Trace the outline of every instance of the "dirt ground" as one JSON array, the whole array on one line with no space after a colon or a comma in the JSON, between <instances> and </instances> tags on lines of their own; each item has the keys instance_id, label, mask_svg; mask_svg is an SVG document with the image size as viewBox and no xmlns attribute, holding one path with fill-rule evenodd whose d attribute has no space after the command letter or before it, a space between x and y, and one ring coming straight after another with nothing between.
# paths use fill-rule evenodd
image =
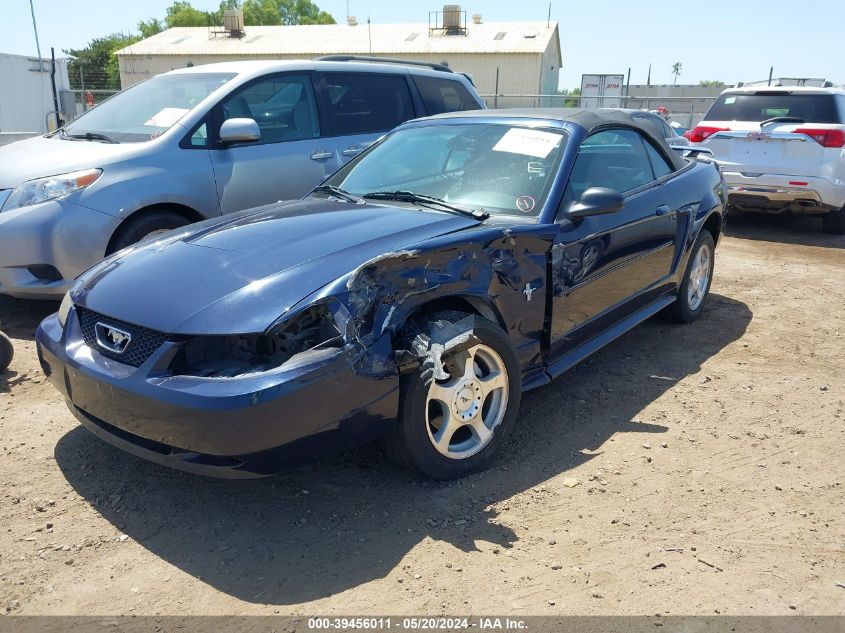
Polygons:
<instances>
[{"instance_id":1,"label":"dirt ground","mask_svg":"<svg viewBox=\"0 0 845 633\"><path fill-rule=\"evenodd\" d=\"M817 222L735 217L718 250L714 292L700 322L680 327L656 319L640 326L546 388L525 395L517 433L495 469L450 485L423 481L392 465L374 448L367 448L276 478L254 481L217 481L170 471L119 452L79 427L39 370L31 336L39 320L57 305L0 298L0 320L17 345L17 358L0 380L0 612L23 614L717 614L845 614L845 318L845 238L822 235Z\"/></svg>"}]
</instances>

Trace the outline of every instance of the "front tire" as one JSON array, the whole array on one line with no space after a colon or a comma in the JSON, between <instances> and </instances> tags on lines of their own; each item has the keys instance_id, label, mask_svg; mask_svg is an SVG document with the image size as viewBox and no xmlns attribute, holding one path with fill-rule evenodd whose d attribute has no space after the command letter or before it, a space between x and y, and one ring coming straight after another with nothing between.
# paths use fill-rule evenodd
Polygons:
<instances>
[{"instance_id":1,"label":"front tire","mask_svg":"<svg viewBox=\"0 0 845 633\"><path fill-rule=\"evenodd\" d=\"M119 230L113 239L107 255L116 252L139 242L174 229L187 225L189 221L183 216L173 212L156 209L151 209L135 217L130 218Z\"/></svg>"},{"instance_id":2,"label":"front tire","mask_svg":"<svg viewBox=\"0 0 845 633\"><path fill-rule=\"evenodd\" d=\"M4 372L10 365L14 355L14 349L11 340L4 334L0 331L0 372Z\"/></svg>"},{"instance_id":3,"label":"front tire","mask_svg":"<svg viewBox=\"0 0 845 633\"><path fill-rule=\"evenodd\" d=\"M472 332L478 342L466 350L450 355L447 350L443 367L449 375L449 379L426 381L419 370L402 376L400 384L400 420L385 441L384 446L391 456L431 478L444 480L457 479L486 468L507 439L515 423L521 399L521 375L516 355L505 332L489 321L476 316ZM440 319L455 323L469 316L465 313L450 312L432 316L430 327Z\"/></svg>"},{"instance_id":4,"label":"front tire","mask_svg":"<svg viewBox=\"0 0 845 633\"><path fill-rule=\"evenodd\" d=\"M823 231L826 233L838 235L845 235L845 207L838 210L829 212L823 216Z\"/></svg>"},{"instance_id":5,"label":"front tire","mask_svg":"<svg viewBox=\"0 0 845 633\"><path fill-rule=\"evenodd\" d=\"M706 230L702 230L695 243L690 255L689 261L675 302L668 308L668 313L674 321L684 323L689 323L697 319L703 310L712 280L715 261L715 243L710 232Z\"/></svg>"}]
</instances>

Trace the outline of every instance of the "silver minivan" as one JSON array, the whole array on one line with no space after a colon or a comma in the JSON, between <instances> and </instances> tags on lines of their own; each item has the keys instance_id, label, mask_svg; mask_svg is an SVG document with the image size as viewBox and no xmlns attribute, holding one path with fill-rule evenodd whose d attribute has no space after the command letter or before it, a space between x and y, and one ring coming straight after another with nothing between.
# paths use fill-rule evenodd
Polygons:
<instances>
[{"instance_id":1,"label":"silver minivan","mask_svg":"<svg viewBox=\"0 0 845 633\"><path fill-rule=\"evenodd\" d=\"M365 58L330 61L246 61L221 63L169 71L123 91L53 133L0 147L0 293L29 298L60 298L77 275L108 254L156 234L200 220L285 199L300 198L387 131L412 117L485 107L468 77L442 66Z\"/></svg>"}]
</instances>

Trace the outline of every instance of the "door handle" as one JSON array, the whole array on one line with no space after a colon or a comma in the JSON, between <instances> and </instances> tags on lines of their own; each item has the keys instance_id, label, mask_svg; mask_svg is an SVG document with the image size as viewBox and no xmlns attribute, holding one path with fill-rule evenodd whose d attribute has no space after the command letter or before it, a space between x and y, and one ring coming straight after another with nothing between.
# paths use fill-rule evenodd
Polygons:
<instances>
[{"instance_id":1,"label":"door handle","mask_svg":"<svg viewBox=\"0 0 845 633\"><path fill-rule=\"evenodd\" d=\"M313 160L322 160L332 158L333 154L331 152L327 152L322 150L317 150L309 157Z\"/></svg>"},{"instance_id":2,"label":"door handle","mask_svg":"<svg viewBox=\"0 0 845 633\"><path fill-rule=\"evenodd\" d=\"M348 148L342 151L342 155L348 157L355 156L362 152L364 148Z\"/></svg>"},{"instance_id":3,"label":"door handle","mask_svg":"<svg viewBox=\"0 0 845 633\"><path fill-rule=\"evenodd\" d=\"M671 213L671 208L667 205L661 205L656 208L655 213L658 216L662 216Z\"/></svg>"}]
</instances>

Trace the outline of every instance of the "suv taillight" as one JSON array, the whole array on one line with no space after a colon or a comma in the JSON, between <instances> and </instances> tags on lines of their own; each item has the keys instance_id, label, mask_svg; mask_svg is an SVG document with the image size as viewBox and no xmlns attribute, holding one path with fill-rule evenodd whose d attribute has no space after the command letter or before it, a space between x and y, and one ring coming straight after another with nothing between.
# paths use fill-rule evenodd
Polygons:
<instances>
[{"instance_id":1,"label":"suv taillight","mask_svg":"<svg viewBox=\"0 0 845 633\"><path fill-rule=\"evenodd\" d=\"M803 134L812 138L824 147L831 148L842 148L845 144L845 131L837 129L798 128L792 131L795 134Z\"/></svg>"},{"instance_id":2,"label":"suv taillight","mask_svg":"<svg viewBox=\"0 0 845 633\"><path fill-rule=\"evenodd\" d=\"M725 131L730 131L730 128L705 126L696 126L694 129L686 131L683 135L692 142L697 143L701 142L715 133Z\"/></svg>"}]
</instances>

